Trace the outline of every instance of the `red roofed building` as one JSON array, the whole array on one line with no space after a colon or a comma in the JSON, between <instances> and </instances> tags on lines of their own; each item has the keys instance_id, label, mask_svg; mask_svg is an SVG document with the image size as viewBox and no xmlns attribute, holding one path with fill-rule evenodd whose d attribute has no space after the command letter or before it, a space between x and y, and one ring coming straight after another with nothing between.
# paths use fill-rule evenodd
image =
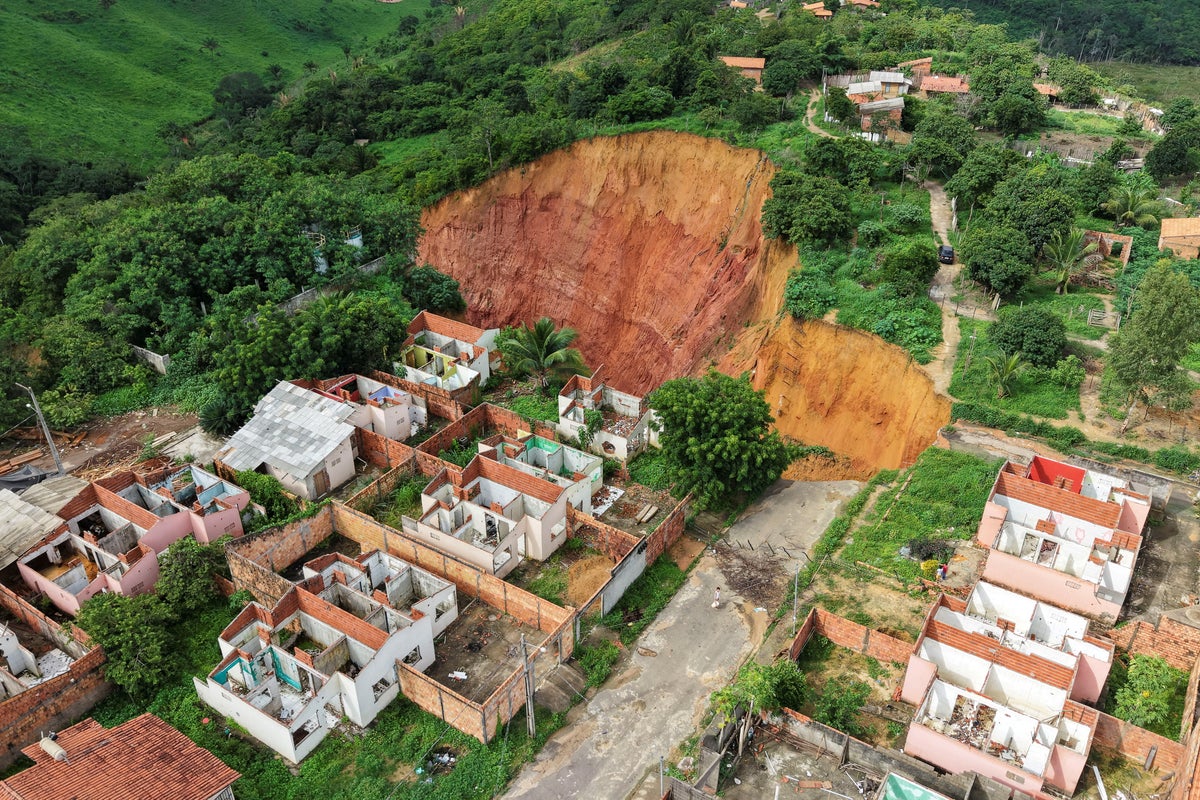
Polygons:
<instances>
[{"instance_id":1,"label":"red roofed building","mask_svg":"<svg viewBox=\"0 0 1200 800\"><path fill-rule=\"evenodd\" d=\"M44 738L42 745L30 745L22 751L35 761L35 765L0 782L0 796L6 800L182 800L234 800L232 785L241 775L153 714L145 714L109 730L92 719L87 719L59 733L54 742Z\"/></svg>"},{"instance_id":2,"label":"red roofed building","mask_svg":"<svg viewBox=\"0 0 1200 800\"><path fill-rule=\"evenodd\" d=\"M832 18L833 12L825 8L824 3L819 1L802 5L803 10L807 11L822 19L827 19Z\"/></svg>"},{"instance_id":3,"label":"red roofed building","mask_svg":"<svg viewBox=\"0 0 1200 800\"><path fill-rule=\"evenodd\" d=\"M743 76L750 78L761 84L761 80L762 72L765 67L765 58L751 57L721 56L720 59L726 65L740 70Z\"/></svg>"},{"instance_id":4,"label":"red roofed building","mask_svg":"<svg viewBox=\"0 0 1200 800\"><path fill-rule=\"evenodd\" d=\"M499 329L481 329L468 324L423 311L408 325L408 334L397 370L401 365L405 369L397 374L412 382L434 386L452 393L469 386L480 387L489 379L498 358L495 347L495 338Z\"/></svg>"},{"instance_id":5,"label":"red roofed building","mask_svg":"<svg viewBox=\"0 0 1200 800\"><path fill-rule=\"evenodd\" d=\"M923 78L921 82L921 90L928 94L936 93L965 94L969 92L969 82L962 77L929 75Z\"/></svg>"},{"instance_id":6,"label":"red roofed building","mask_svg":"<svg viewBox=\"0 0 1200 800\"><path fill-rule=\"evenodd\" d=\"M1158 244L1159 249L1166 249L1171 251L1182 258L1193 259L1200 257L1200 218L1167 218L1162 220L1160 236Z\"/></svg>"}]
</instances>

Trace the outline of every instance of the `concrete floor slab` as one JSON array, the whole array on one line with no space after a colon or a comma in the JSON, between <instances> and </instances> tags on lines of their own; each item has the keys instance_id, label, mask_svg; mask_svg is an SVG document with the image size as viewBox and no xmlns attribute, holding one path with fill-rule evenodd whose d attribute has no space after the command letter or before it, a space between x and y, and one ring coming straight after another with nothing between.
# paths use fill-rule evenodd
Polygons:
<instances>
[{"instance_id":1,"label":"concrete floor slab","mask_svg":"<svg viewBox=\"0 0 1200 800\"><path fill-rule=\"evenodd\" d=\"M808 553L832 520L864 485L857 481L792 482L779 480L729 529L726 539L731 546L761 549L774 556L785 573L790 574L807 562L799 553Z\"/></svg>"}]
</instances>

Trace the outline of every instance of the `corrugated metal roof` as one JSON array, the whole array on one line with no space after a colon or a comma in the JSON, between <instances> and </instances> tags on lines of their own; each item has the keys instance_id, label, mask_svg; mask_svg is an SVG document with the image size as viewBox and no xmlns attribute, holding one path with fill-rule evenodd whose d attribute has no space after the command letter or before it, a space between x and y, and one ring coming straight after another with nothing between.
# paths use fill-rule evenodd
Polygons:
<instances>
[{"instance_id":1,"label":"corrugated metal roof","mask_svg":"<svg viewBox=\"0 0 1200 800\"><path fill-rule=\"evenodd\" d=\"M354 407L331 399L283 380L260 400L250 421L230 438L217 457L233 470L253 470L264 463L300 477L309 475L337 447L353 434L353 426L344 421L353 413Z\"/></svg>"},{"instance_id":2,"label":"corrugated metal roof","mask_svg":"<svg viewBox=\"0 0 1200 800\"><path fill-rule=\"evenodd\" d=\"M12 563L39 540L63 524L63 520L27 502L11 491L6 489L0 491L0 570Z\"/></svg>"},{"instance_id":3,"label":"corrugated metal roof","mask_svg":"<svg viewBox=\"0 0 1200 800\"><path fill-rule=\"evenodd\" d=\"M55 514L88 486L87 482L79 478L67 475L50 478L25 490L21 495L22 500L29 504L37 507L50 514Z\"/></svg>"}]
</instances>

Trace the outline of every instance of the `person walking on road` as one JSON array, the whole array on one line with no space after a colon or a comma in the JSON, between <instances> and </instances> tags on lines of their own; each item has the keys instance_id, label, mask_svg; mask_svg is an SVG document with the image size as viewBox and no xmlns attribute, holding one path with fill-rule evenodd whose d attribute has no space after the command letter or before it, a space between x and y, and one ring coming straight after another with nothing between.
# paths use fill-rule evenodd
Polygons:
<instances>
[{"instance_id":1,"label":"person walking on road","mask_svg":"<svg viewBox=\"0 0 1200 800\"><path fill-rule=\"evenodd\" d=\"M718 586L715 591L714 600L711 606L715 609L720 608L720 587Z\"/></svg>"}]
</instances>

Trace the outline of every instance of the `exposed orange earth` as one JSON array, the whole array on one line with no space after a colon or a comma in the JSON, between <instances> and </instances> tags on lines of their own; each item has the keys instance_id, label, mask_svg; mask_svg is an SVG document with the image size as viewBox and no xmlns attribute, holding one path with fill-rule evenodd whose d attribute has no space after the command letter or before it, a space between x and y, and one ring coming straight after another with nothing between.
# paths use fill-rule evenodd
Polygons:
<instances>
[{"instance_id":1,"label":"exposed orange earth","mask_svg":"<svg viewBox=\"0 0 1200 800\"><path fill-rule=\"evenodd\" d=\"M825 445L865 469L892 468L912 461L949 419L949 403L903 351L871 335L821 322L798 324L781 311L788 270L799 266L794 248L763 237L759 216L776 168L758 151L735 148L718 140L666 131L585 140L447 198L424 212L420 258L460 280L472 323L491 327L520 324L545 315L580 332L577 344L591 365L605 364L605 378L618 388L643 395L668 378L701 373L712 364L733 375L752 369L755 388L765 389L780 431L808 443Z\"/></svg>"}]
</instances>

